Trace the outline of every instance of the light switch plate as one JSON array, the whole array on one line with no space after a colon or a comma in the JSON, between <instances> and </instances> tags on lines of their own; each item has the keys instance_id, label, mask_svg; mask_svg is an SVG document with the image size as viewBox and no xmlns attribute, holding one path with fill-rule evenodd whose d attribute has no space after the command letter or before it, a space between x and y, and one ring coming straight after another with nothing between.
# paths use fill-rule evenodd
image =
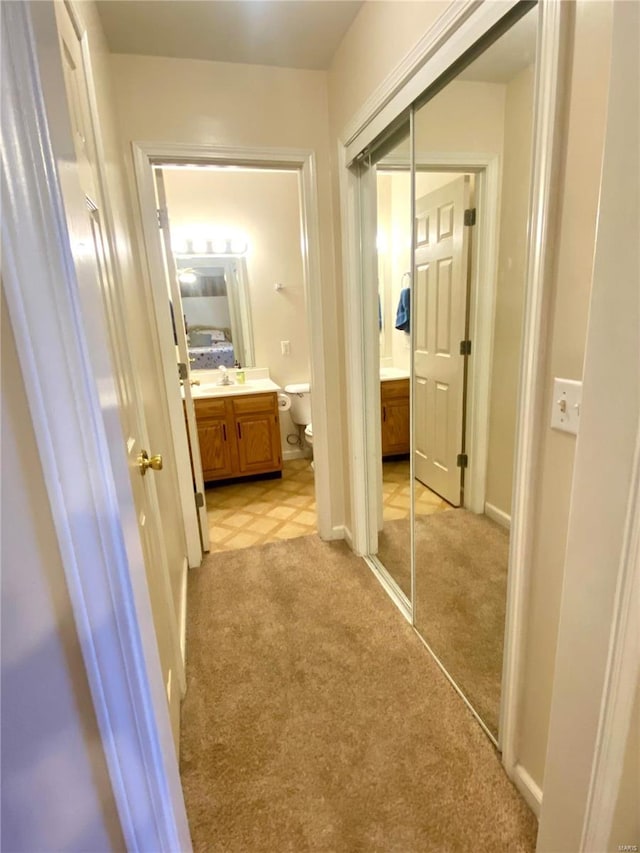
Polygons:
<instances>
[{"instance_id":1,"label":"light switch plate","mask_svg":"<svg viewBox=\"0 0 640 853\"><path fill-rule=\"evenodd\" d=\"M563 431L577 435L579 426L582 389L582 381L555 378L554 382L551 418L551 427Z\"/></svg>"}]
</instances>

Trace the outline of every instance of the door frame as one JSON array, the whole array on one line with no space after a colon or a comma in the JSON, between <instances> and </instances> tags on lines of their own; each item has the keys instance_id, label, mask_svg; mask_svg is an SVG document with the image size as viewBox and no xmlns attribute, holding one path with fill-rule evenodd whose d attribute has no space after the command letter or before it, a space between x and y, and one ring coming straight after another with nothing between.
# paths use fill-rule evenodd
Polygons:
<instances>
[{"instance_id":1,"label":"door frame","mask_svg":"<svg viewBox=\"0 0 640 853\"><path fill-rule=\"evenodd\" d=\"M181 400L175 375L175 360L170 334L170 318L164 285L160 242L158 236L153 178L153 165L168 161L196 161L277 170L291 169L297 172L299 181L301 242L307 326L309 331L312 398L312 417L314 428L315 485L318 532L322 539L334 539L343 533L334 529L331 522L331 487L329 475L329 415L326 400L327 375L322 320L323 312L316 160L315 153L307 149L229 147L186 143L133 141L131 145L146 259L145 270L152 288L159 337L164 339L162 358L168 394L173 415L171 423L179 468L190 481L190 466Z\"/></svg>"},{"instance_id":2,"label":"door frame","mask_svg":"<svg viewBox=\"0 0 640 853\"><path fill-rule=\"evenodd\" d=\"M80 286L73 261L74 248L61 193L58 162L63 163L66 179L73 179L72 143L53 4L2 4L2 52L3 137L1 145L3 198L11 201L0 224L2 240L2 285L18 347L20 370L28 390L27 399L67 584L77 636L83 658L113 793L128 850L191 850L191 843L159 659L140 540L130 534L138 525L120 423L114 408L115 377L111 374L96 378L89 355L89 332L81 309ZM103 363L109 363L105 337L99 336L90 346L100 348Z\"/></svg>"},{"instance_id":3,"label":"door frame","mask_svg":"<svg viewBox=\"0 0 640 853\"><path fill-rule=\"evenodd\" d=\"M571 12L560 2L538 3L538 38L535 77L534 116L525 309L519 385L516 452L514 475L499 743L505 769L537 815L541 804L541 791L518 762L520 680L525 662L525 606L530 573L535 496L531 487L537 463L543 418L544 336L549 308L550 273L553 260L547 239L554 222L558 183L555 179L561 162L561 112L566 78L564 64L566 49L565 29ZM368 260L368 246L362 244L361 220L367 215L361 208L357 155L470 48L517 4L509 3L474 6L469 3L448 9L414 49L378 87L362 109L346 127L337 145L342 221L344 296L350 458L362 462L371 455L367 429L375 415L364 388L372 384L367 359L370 349L363 319L369 317L364 283ZM355 552L366 555L369 535L366 465L351 465L352 525L350 536Z\"/></svg>"}]
</instances>

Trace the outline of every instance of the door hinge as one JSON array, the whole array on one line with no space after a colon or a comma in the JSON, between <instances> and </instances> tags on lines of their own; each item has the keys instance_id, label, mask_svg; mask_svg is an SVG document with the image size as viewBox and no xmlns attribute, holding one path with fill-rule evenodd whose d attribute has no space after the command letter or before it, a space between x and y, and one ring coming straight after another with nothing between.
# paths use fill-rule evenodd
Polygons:
<instances>
[{"instance_id":1,"label":"door hinge","mask_svg":"<svg viewBox=\"0 0 640 853\"><path fill-rule=\"evenodd\" d=\"M471 355L471 340L464 340L460 342L460 355Z\"/></svg>"},{"instance_id":2,"label":"door hinge","mask_svg":"<svg viewBox=\"0 0 640 853\"><path fill-rule=\"evenodd\" d=\"M464 226L474 226L476 223L476 208L472 208L464 210Z\"/></svg>"},{"instance_id":3,"label":"door hinge","mask_svg":"<svg viewBox=\"0 0 640 853\"><path fill-rule=\"evenodd\" d=\"M468 456L465 452L461 454L458 454L457 459L457 467L464 468L468 467Z\"/></svg>"},{"instance_id":4,"label":"door hinge","mask_svg":"<svg viewBox=\"0 0 640 853\"><path fill-rule=\"evenodd\" d=\"M199 492L195 492L195 503L197 508L201 508L203 507L205 502L203 494Z\"/></svg>"},{"instance_id":5,"label":"door hinge","mask_svg":"<svg viewBox=\"0 0 640 853\"><path fill-rule=\"evenodd\" d=\"M179 362L177 363L179 378L181 380L185 380L188 378L188 374L187 365L184 363Z\"/></svg>"},{"instance_id":6,"label":"door hinge","mask_svg":"<svg viewBox=\"0 0 640 853\"><path fill-rule=\"evenodd\" d=\"M158 208L157 213L158 227L161 229L169 227L168 210L165 208Z\"/></svg>"}]
</instances>

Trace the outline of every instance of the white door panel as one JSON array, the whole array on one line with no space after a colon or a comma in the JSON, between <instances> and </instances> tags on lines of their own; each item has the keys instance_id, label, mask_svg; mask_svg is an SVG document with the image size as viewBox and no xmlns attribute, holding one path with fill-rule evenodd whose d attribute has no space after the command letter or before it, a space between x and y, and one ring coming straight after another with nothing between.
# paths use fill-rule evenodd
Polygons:
<instances>
[{"instance_id":1,"label":"white door panel","mask_svg":"<svg viewBox=\"0 0 640 853\"><path fill-rule=\"evenodd\" d=\"M463 444L464 378L464 356L460 355L460 342L465 339L467 304L467 281L468 249L464 215L469 199L468 177L462 177L416 201L415 241L414 328L414 364L416 404L414 425L416 478L455 506L461 503L461 472L456 463Z\"/></svg>"},{"instance_id":2,"label":"white door panel","mask_svg":"<svg viewBox=\"0 0 640 853\"><path fill-rule=\"evenodd\" d=\"M164 181L161 169L157 168L154 170L158 207L163 213L160 219L160 229L168 288L173 306L175 331L177 342L179 361L186 365L187 377L183 381L183 391L184 405L189 441L194 482L194 493L203 496L197 511L201 542L203 551L210 551L209 523L206 504L204 500L205 490L201 455L194 404L191 389L190 359L185 328L181 319L184 314L175 260L172 247ZM176 367L176 383L178 380L178 373Z\"/></svg>"},{"instance_id":3,"label":"white door panel","mask_svg":"<svg viewBox=\"0 0 640 853\"><path fill-rule=\"evenodd\" d=\"M86 235L85 245L91 249L85 252L82 261L96 285L96 296L103 309L94 316L84 318L91 340L91 332L101 337L106 327L113 374L116 378L117 408L128 465L142 548L160 661L165 684L175 683L177 687L167 696L176 751L179 747L180 697L186 686L176 611L172 594L167 554L164 545L154 478L162 475L162 471L147 471L143 477L138 460L145 449L151 456L155 449L148 447L145 413L141 394L138 388L127 333L132 318L127 316L121 304L112 251L104 226L100 181L96 153L97 149L88 97L88 90L80 41L64 4L56 4L56 16L80 182L83 197L65 196L66 213ZM98 330L90 327L98 321L103 326Z\"/></svg>"}]
</instances>

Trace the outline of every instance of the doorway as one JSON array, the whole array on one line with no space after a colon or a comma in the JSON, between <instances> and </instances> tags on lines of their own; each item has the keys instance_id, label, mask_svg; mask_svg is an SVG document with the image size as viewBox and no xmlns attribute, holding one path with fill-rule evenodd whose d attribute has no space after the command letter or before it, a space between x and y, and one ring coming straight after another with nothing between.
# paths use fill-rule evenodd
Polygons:
<instances>
[{"instance_id":1,"label":"doorway","mask_svg":"<svg viewBox=\"0 0 640 853\"><path fill-rule=\"evenodd\" d=\"M152 158L165 252L175 360L184 365L181 392L185 411L196 497L201 495L199 511L203 545L209 537L205 550L229 550L317 532L315 481L310 436L316 437L309 412L302 420L290 389L311 385L311 335L307 325L309 289L305 262L299 169L222 164L201 159L190 162Z\"/></svg>"}]
</instances>

